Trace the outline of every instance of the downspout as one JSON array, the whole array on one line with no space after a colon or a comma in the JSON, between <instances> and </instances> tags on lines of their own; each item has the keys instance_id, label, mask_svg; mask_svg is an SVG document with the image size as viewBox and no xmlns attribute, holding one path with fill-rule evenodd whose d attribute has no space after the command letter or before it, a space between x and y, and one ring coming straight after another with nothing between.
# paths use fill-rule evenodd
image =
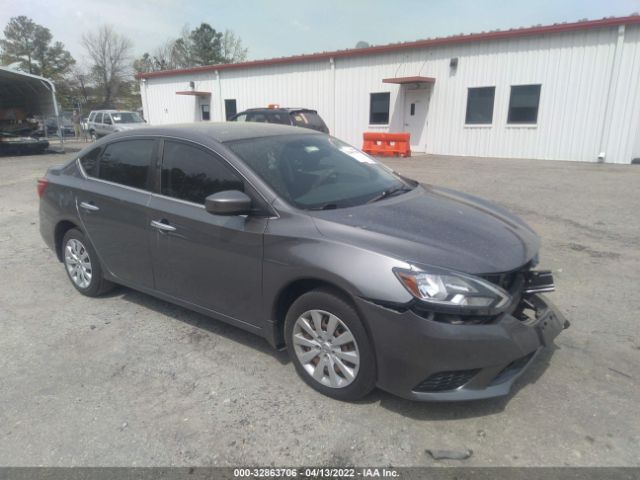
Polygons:
<instances>
[{"instance_id":1,"label":"downspout","mask_svg":"<svg viewBox=\"0 0 640 480\"><path fill-rule=\"evenodd\" d=\"M225 113L223 107L222 97L221 84L221 78L219 70L215 71L217 83L218 97L219 109L218 107L219 113L219 121L226 121Z\"/></svg>"},{"instance_id":2,"label":"downspout","mask_svg":"<svg viewBox=\"0 0 640 480\"><path fill-rule=\"evenodd\" d=\"M331 78L332 85L331 87L332 109L332 124L333 130L330 134L336 135L336 129L337 131L336 122L336 72L335 61L334 57L330 57L329 62L330 62Z\"/></svg>"},{"instance_id":3,"label":"downspout","mask_svg":"<svg viewBox=\"0 0 640 480\"><path fill-rule=\"evenodd\" d=\"M141 92L144 91L143 96L144 96L143 107L143 113L144 113L146 117L145 119L149 125L151 125L150 112L150 110L148 101L147 86L147 79L143 77L140 81L141 85L142 85Z\"/></svg>"},{"instance_id":4,"label":"downspout","mask_svg":"<svg viewBox=\"0 0 640 480\"><path fill-rule=\"evenodd\" d=\"M606 98L605 109L601 131L599 146L598 162L601 163L605 162L606 152L605 148L608 144L610 127L613 110L612 104L615 100L615 96L620 70L621 60L625 34L625 25L620 25L618 28L617 40L614 52L614 56L609 77L609 81Z\"/></svg>"}]
</instances>

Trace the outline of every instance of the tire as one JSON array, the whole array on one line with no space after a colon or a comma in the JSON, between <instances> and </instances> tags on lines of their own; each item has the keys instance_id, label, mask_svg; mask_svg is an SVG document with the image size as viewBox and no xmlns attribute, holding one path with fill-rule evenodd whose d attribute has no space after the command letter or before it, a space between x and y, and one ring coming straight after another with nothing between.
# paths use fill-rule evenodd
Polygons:
<instances>
[{"instance_id":1,"label":"tire","mask_svg":"<svg viewBox=\"0 0 640 480\"><path fill-rule=\"evenodd\" d=\"M68 277L72 284L81 294L91 297L96 297L103 294L112 289L114 285L103 278L103 271L94 248L83 233L74 228L65 233L62 243L62 254L64 267Z\"/></svg>"},{"instance_id":2,"label":"tire","mask_svg":"<svg viewBox=\"0 0 640 480\"><path fill-rule=\"evenodd\" d=\"M302 295L291 305L285 320L285 335L288 351L297 372L306 383L318 392L335 399L346 401L358 400L370 393L375 387L377 374L374 351L363 324L357 312L351 304L328 289L317 289ZM354 341L347 343L345 333L350 333Z\"/></svg>"}]
</instances>

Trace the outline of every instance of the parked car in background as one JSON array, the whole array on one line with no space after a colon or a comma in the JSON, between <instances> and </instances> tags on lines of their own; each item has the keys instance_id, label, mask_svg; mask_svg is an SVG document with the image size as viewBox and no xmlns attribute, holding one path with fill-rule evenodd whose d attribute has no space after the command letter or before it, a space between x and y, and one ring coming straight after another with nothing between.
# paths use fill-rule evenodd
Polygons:
<instances>
[{"instance_id":1,"label":"parked car in background","mask_svg":"<svg viewBox=\"0 0 640 480\"><path fill-rule=\"evenodd\" d=\"M255 108L246 110L233 116L229 121L271 123L296 126L306 128L329 134L329 130L325 123L316 110L301 108L281 108L276 105L265 108Z\"/></svg>"},{"instance_id":2,"label":"parked car in background","mask_svg":"<svg viewBox=\"0 0 640 480\"><path fill-rule=\"evenodd\" d=\"M23 135L19 135L7 132L0 132L0 155L29 155L43 153L49 146L49 142L46 140Z\"/></svg>"},{"instance_id":3,"label":"parked car in background","mask_svg":"<svg viewBox=\"0 0 640 480\"><path fill-rule=\"evenodd\" d=\"M286 347L301 378L320 393L342 400L360 399L376 386L406 398L418 400L468 400L506 395L517 378L569 323L542 293L554 290L551 273L535 270L541 240L527 224L509 211L464 193L419 183L398 174L366 154L328 135L285 125L206 123L143 129L115 134L87 147L65 165L51 168L38 184L41 235L56 254L73 286L83 295L98 296L116 283L145 292L264 336L275 347Z\"/></svg>"},{"instance_id":4,"label":"parked car in background","mask_svg":"<svg viewBox=\"0 0 640 480\"><path fill-rule=\"evenodd\" d=\"M87 130L93 138L99 138L114 133L141 127L145 125L145 121L137 112L117 110L96 110L90 112L87 123Z\"/></svg>"},{"instance_id":5,"label":"parked car in background","mask_svg":"<svg viewBox=\"0 0 640 480\"><path fill-rule=\"evenodd\" d=\"M46 129L46 136L59 136L58 129L59 129L65 137L70 136L75 136L75 132L73 126L73 124L69 118L62 116L58 117L50 117L45 120L44 125Z\"/></svg>"}]
</instances>

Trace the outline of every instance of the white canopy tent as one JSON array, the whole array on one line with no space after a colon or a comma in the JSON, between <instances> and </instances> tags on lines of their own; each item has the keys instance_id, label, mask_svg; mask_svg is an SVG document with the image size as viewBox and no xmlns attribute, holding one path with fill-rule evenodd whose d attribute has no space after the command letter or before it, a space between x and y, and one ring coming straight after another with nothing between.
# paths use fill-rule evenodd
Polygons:
<instances>
[{"instance_id":1,"label":"white canopy tent","mask_svg":"<svg viewBox=\"0 0 640 480\"><path fill-rule=\"evenodd\" d=\"M57 104L55 87L52 81L46 78L11 69L4 67L0 67L0 119L1 123L14 122L19 122L28 117L38 116L44 119L52 116L59 119L59 109ZM63 142L63 136L60 134L60 141Z\"/></svg>"}]
</instances>

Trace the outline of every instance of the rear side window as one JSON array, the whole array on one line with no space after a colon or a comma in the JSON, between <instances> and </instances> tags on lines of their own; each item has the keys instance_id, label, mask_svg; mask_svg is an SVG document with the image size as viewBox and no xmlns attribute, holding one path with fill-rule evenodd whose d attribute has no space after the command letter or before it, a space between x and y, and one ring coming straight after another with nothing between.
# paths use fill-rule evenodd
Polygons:
<instances>
[{"instance_id":1,"label":"rear side window","mask_svg":"<svg viewBox=\"0 0 640 480\"><path fill-rule=\"evenodd\" d=\"M102 123L102 119L103 115L102 113L97 113L94 120L96 124L97 123Z\"/></svg>"},{"instance_id":2,"label":"rear side window","mask_svg":"<svg viewBox=\"0 0 640 480\"><path fill-rule=\"evenodd\" d=\"M324 131L326 129L326 125L322 119L317 113L308 111L306 112L295 112L291 114L293 120L293 124L297 126L315 129L316 130Z\"/></svg>"},{"instance_id":3,"label":"rear side window","mask_svg":"<svg viewBox=\"0 0 640 480\"><path fill-rule=\"evenodd\" d=\"M100 159L99 170L98 175L100 179L140 189L148 189L147 184L148 173L152 158L155 141L150 139L137 139L112 143L106 147Z\"/></svg>"},{"instance_id":4,"label":"rear side window","mask_svg":"<svg viewBox=\"0 0 640 480\"><path fill-rule=\"evenodd\" d=\"M98 161L101 148L95 148L89 152L80 159L80 162L85 172L88 176L94 177L98 177Z\"/></svg>"},{"instance_id":5,"label":"rear side window","mask_svg":"<svg viewBox=\"0 0 640 480\"><path fill-rule=\"evenodd\" d=\"M226 163L223 159L212 153L184 143L169 141L165 141L162 165L162 185L161 190L163 195L199 204L204 204L205 198L214 193L227 190L244 190L242 180Z\"/></svg>"},{"instance_id":6,"label":"rear side window","mask_svg":"<svg viewBox=\"0 0 640 480\"><path fill-rule=\"evenodd\" d=\"M232 121L242 122L246 122L247 120L247 115L244 113L237 115L235 119Z\"/></svg>"}]
</instances>

